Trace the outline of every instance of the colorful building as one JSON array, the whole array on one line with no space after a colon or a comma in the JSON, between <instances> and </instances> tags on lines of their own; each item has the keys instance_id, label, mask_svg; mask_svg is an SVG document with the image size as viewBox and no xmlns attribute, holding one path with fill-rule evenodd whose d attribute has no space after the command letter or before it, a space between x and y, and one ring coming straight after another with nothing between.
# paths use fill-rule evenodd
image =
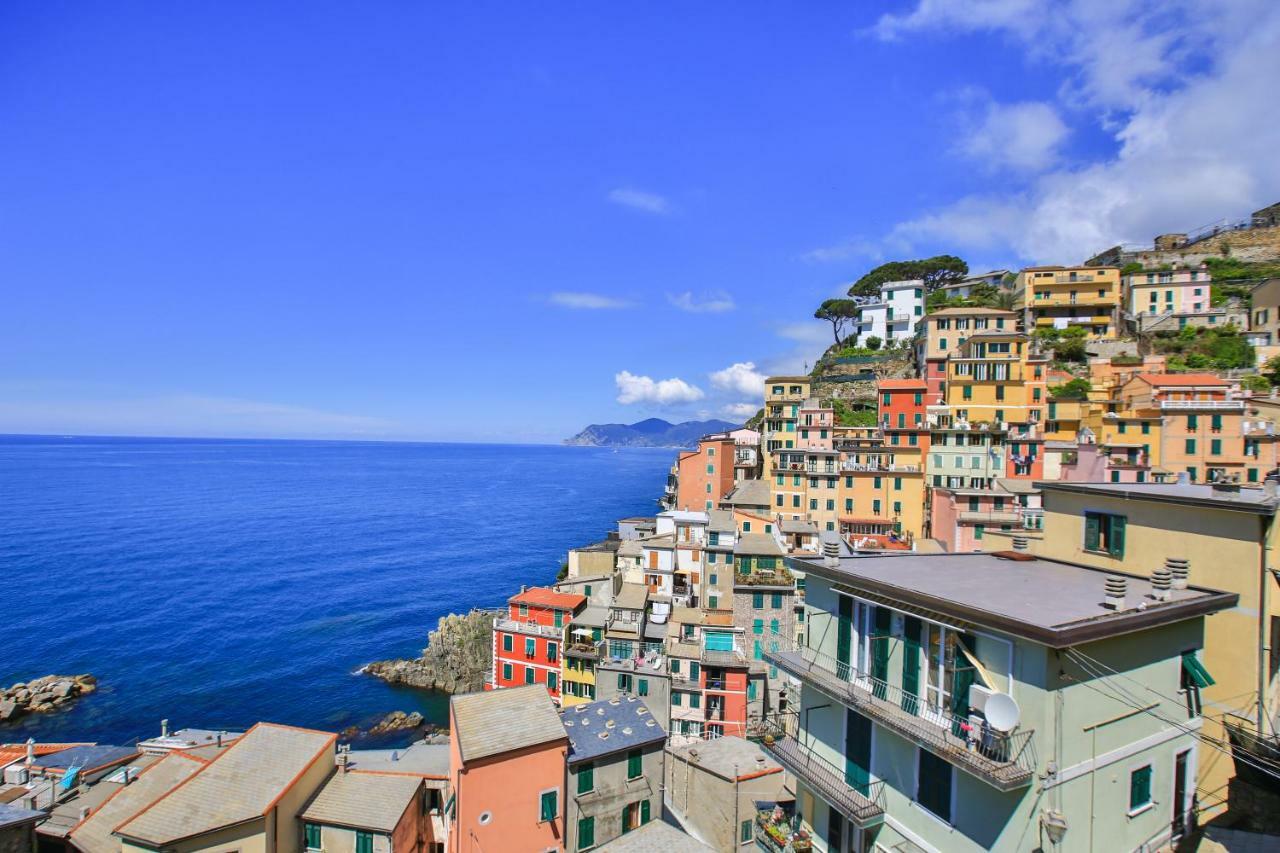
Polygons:
<instances>
[{"instance_id":1,"label":"colorful building","mask_svg":"<svg viewBox=\"0 0 1280 853\"><path fill-rule=\"evenodd\" d=\"M545 690L534 686L453 696L450 701L450 778L452 793L446 809L450 852L460 853L483 850L563 850L567 829L565 818L565 771L570 742L557 710Z\"/></svg>"},{"instance_id":2,"label":"colorful building","mask_svg":"<svg viewBox=\"0 0 1280 853\"><path fill-rule=\"evenodd\" d=\"M994 537L989 534L997 532L1010 535L1040 529L1043 515L1040 490L1026 480L1005 479L996 481L990 489L965 489L933 488L931 498L930 536L942 544L947 552L990 551L1007 549L1010 543L1007 535Z\"/></svg>"},{"instance_id":3,"label":"colorful building","mask_svg":"<svg viewBox=\"0 0 1280 853\"><path fill-rule=\"evenodd\" d=\"M537 684L544 685L548 693L556 700L560 697L561 658L570 622L587 603L584 595L563 593L545 588L530 588L508 599L508 613L494 619L492 689L498 689Z\"/></svg>"},{"instance_id":4,"label":"colorful building","mask_svg":"<svg viewBox=\"0 0 1280 853\"><path fill-rule=\"evenodd\" d=\"M1117 426L1132 416L1149 419L1158 416L1162 421L1157 436L1159 442L1141 440L1142 445L1152 445L1151 456L1161 468L1176 473L1186 473L1192 482L1236 478L1243 481L1250 477L1245 455L1244 417L1245 401L1234 397L1232 384L1212 374L1138 374L1123 385L1118 392L1123 418L1118 419ZM1253 480L1257 481L1260 475L1254 465Z\"/></svg>"},{"instance_id":5,"label":"colorful building","mask_svg":"<svg viewBox=\"0 0 1280 853\"><path fill-rule=\"evenodd\" d=\"M719 506L722 499L734 487L738 445L734 438L728 433L719 433L706 436L699 440L697 449L678 455L676 464L678 469L676 499L674 509L706 511Z\"/></svg>"},{"instance_id":6,"label":"colorful building","mask_svg":"<svg viewBox=\"0 0 1280 853\"><path fill-rule=\"evenodd\" d=\"M929 312L920 324L916 339L916 362L922 378L926 383L926 405L939 405L945 401L946 361L951 354L959 350L969 336L980 331L1012 331L1017 329L1017 316L1015 312L997 309L974 307L970 308L958 307Z\"/></svg>"},{"instance_id":7,"label":"colorful building","mask_svg":"<svg viewBox=\"0 0 1280 853\"><path fill-rule=\"evenodd\" d=\"M762 476L768 478L772 473L773 451L797 447L797 427L800 407L809 396L810 380L809 376L778 376L767 378L765 384L764 419L762 423L761 446L763 469Z\"/></svg>"},{"instance_id":8,"label":"colorful building","mask_svg":"<svg viewBox=\"0 0 1280 853\"><path fill-rule=\"evenodd\" d=\"M924 315L925 300L924 283L921 279L882 283L878 299L862 304L854 331L857 346L867 346L870 338L874 337L885 343L890 343L909 340L914 336L917 324Z\"/></svg>"},{"instance_id":9,"label":"colorful building","mask_svg":"<svg viewBox=\"0 0 1280 853\"><path fill-rule=\"evenodd\" d=\"M1015 308L1022 311L1024 328L1029 332L1042 329L1064 329L1075 326L1084 328L1089 339L1113 339L1117 336L1119 315L1123 302L1119 268L1110 267L1076 267L1046 266L1027 268L1019 273L1015 286Z\"/></svg>"}]
</instances>

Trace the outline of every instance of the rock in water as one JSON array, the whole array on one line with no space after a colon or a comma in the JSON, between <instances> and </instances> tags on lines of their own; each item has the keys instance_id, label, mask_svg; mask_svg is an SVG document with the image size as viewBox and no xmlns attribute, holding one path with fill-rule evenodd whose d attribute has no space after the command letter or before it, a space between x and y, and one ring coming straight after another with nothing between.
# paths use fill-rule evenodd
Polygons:
<instances>
[{"instance_id":1,"label":"rock in water","mask_svg":"<svg viewBox=\"0 0 1280 853\"><path fill-rule=\"evenodd\" d=\"M29 713L46 713L66 706L75 699L96 689L97 679L88 673L74 676L51 675L25 682L17 683L7 689L0 689L0 721L15 719Z\"/></svg>"},{"instance_id":2,"label":"rock in water","mask_svg":"<svg viewBox=\"0 0 1280 853\"><path fill-rule=\"evenodd\" d=\"M449 614L440 619L436 630L430 632L427 647L420 658L377 661L364 668L364 672L392 683L453 693L474 692L483 689L485 677L492 671L492 623L495 611L474 610L465 615Z\"/></svg>"}]
</instances>

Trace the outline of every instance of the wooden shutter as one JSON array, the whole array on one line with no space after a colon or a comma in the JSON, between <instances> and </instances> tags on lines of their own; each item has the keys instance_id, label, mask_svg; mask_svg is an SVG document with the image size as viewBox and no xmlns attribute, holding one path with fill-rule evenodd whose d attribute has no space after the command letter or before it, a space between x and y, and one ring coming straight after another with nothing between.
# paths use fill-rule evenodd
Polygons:
<instances>
[{"instance_id":1,"label":"wooden shutter","mask_svg":"<svg viewBox=\"0 0 1280 853\"><path fill-rule=\"evenodd\" d=\"M847 596L839 595L839 602L837 645L837 676L848 681L850 675L850 663L852 638L853 600Z\"/></svg>"},{"instance_id":2,"label":"wooden shutter","mask_svg":"<svg viewBox=\"0 0 1280 853\"><path fill-rule=\"evenodd\" d=\"M919 670L922 624L919 618L907 615L904 624L904 647L902 677L902 706L908 713L916 714L918 710L919 680Z\"/></svg>"},{"instance_id":3,"label":"wooden shutter","mask_svg":"<svg viewBox=\"0 0 1280 853\"><path fill-rule=\"evenodd\" d=\"M1110 516L1110 527L1108 541L1108 550L1111 555L1122 559L1124 555L1125 539L1127 520L1125 516Z\"/></svg>"},{"instance_id":4,"label":"wooden shutter","mask_svg":"<svg viewBox=\"0 0 1280 853\"><path fill-rule=\"evenodd\" d=\"M1099 550L1100 544L1100 524L1101 520L1099 516L1092 514L1086 514L1085 519L1085 531L1084 548L1087 550Z\"/></svg>"},{"instance_id":5,"label":"wooden shutter","mask_svg":"<svg viewBox=\"0 0 1280 853\"><path fill-rule=\"evenodd\" d=\"M870 719L859 714L851 709L846 709L845 768L845 782L852 788L865 796L869 794L870 780L870 762L872 729Z\"/></svg>"},{"instance_id":6,"label":"wooden shutter","mask_svg":"<svg viewBox=\"0 0 1280 853\"><path fill-rule=\"evenodd\" d=\"M887 690L889 647L889 638L892 615L888 608L876 606L874 613L874 625L872 634L873 676L876 680L872 689L879 698L885 698Z\"/></svg>"}]
</instances>

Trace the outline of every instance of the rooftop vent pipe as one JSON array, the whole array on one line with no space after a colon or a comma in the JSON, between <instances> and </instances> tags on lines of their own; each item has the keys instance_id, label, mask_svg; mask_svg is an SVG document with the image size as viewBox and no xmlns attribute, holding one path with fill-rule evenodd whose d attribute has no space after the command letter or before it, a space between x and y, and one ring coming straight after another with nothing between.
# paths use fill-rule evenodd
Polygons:
<instances>
[{"instance_id":1,"label":"rooftop vent pipe","mask_svg":"<svg viewBox=\"0 0 1280 853\"><path fill-rule=\"evenodd\" d=\"M1124 609L1125 605L1125 596L1127 589L1127 579L1119 576L1109 576L1105 582L1105 594L1103 606L1116 611Z\"/></svg>"},{"instance_id":2,"label":"rooftop vent pipe","mask_svg":"<svg viewBox=\"0 0 1280 853\"><path fill-rule=\"evenodd\" d=\"M1167 601L1171 598L1172 578L1172 573L1167 565L1155 570L1151 578L1152 592L1152 597L1158 601Z\"/></svg>"},{"instance_id":3,"label":"rooftop vent pipe","mask_svg":"<svg viewBox=\"0 0 1280 853\"><path fill-rule=\"evenodd\" d=\"M1188 588L1189 570L1189 561L1184 558L1166 558L1166 566L1171 575L1172 583L1172 589L1181 590Z\"/></svg>"}]
</instances>

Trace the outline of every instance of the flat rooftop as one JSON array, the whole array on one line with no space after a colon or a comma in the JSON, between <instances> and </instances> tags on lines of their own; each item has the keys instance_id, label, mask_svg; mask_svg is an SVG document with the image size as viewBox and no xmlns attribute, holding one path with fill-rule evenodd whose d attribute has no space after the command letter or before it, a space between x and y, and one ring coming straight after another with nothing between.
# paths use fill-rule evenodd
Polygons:
<instances>
[{"instance_id":1,"label":"flat rooftop","mask_svg":"<svg viewBox=\"0 0 1280 853\"><path fill-rule=\"evenodd\" d=\"M704 741L697 741L671 751L683 761L687 759L692 766L701 768L730 781L744 777L758 775L762 772L782 772L782 767L769 756L758 744L737 736L727 736Z\"/></svg>"},{"instance_id":2,"label":"flat rooftop","mask_svg":"<svg viewBox=\"0 0 1280 853\"><path fill-rule=\"evenodd\" d=\"M1264 515L1274 515L1280 502L1280 498L1268 496L1264 488L1219 488L1206 484L1152 483L1080 483L1051 481L1053 482L1037 482L1036 486L1045 492L1067 492L1088 495L1101 495L1129 499L1145 500L1253 513Z\"/></svg>"},{"instance_id":3,"label":"flat rooftop","mask_svg":"<svg viewBox=\"0 0 1280 853\"><path fill-rule=\"evenodd\" d=\"M1173 591L1169 601L1154 600L1150 578L1034 557L1022 552L924 554L904 553L892 557L864 556L841 558L836 567L829 567L820 559L789 559L802 571L825 579L850 592L905 609L918 608L943 621L997 630L1056 648L1137 631L1235 607L1238 595L1195 587ZM1125 607L1117 611L1103 606L1105 581L1113 575L1127 580Z\"/></svg>"},{"instance_id":4,"label":"flat rooftop","mask_svg":"<svg viewBox=\"0 0 1280 853\"><path fill-rule=\"evenodd\" d=\"M419 741L400 749L352 750L348 753L350 770L389 772L444 778L448 776L450 747L448 743L432 744Z\"/></svg>"}]
</instances>

